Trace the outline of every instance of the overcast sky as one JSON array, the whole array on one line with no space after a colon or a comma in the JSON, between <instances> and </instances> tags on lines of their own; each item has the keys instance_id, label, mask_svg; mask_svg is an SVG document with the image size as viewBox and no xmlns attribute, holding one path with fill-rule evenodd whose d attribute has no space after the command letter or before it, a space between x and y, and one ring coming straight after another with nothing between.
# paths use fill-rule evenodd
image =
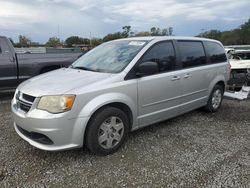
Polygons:
<instances>
[{"instance_id":1,"label":"overcast sky","mask_svg":"<svg viewBox=\"0 0 250 188\"><path fill-rule=\"evenodd\" d=\"M202 29L207 30L213 29L226 30L235 28L239 26L250 18L250 0L157 0L67 0L0 0L0 35L4 35L17 40L17 36L21 34L29 36L33 41L46 42L49 37L59 35L62 40L70 36L75 35L83 37L91 37L90 36L102 37L109 33L120 31L122 26L127 25L132 26L132 31L147 31L153 26L164 28L173 26L175 35L196 35L200 33Z\"/></svg>"}]
</instances>

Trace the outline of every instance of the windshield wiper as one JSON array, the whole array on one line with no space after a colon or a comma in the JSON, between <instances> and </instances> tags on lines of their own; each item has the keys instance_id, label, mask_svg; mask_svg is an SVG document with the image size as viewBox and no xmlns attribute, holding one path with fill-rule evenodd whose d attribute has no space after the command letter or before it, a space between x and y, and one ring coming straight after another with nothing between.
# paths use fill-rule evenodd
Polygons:
<instances>
[{"instance_id":1,"label":"windshield wiper","mask_svg":"<svg viewBox=\"0 0 250 188\"><path fill-rule=\"evenodd\" d=\"M89 71L98 72L98 70L96 70L89 68L81 66L75 66L77 67L71 66L70 68L84 70Z\"/></svg>"}]
</instances>

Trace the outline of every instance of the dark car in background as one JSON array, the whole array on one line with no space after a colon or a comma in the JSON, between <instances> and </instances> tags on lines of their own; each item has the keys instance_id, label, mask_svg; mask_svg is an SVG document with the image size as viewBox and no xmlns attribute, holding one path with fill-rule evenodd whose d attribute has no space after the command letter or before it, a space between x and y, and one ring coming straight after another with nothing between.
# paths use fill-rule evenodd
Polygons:
<instances>
[{"instance_id":1,"label":"dark car in background","mask_svg":"<svg viewBox=\"0 0 250 188\"><path fill-rule=\"evenodd\" d=\"M0 36L0 91L4 91L16 88L17 85L23 81L40 74L53 70L63 67L67 67L71 64L83 54L80 53L55 53L45 54L47 53L41 54L32 54L28 53L24 54L18 54L16 53L12 44L8 38Z\"/></svg>"}]
</instances>

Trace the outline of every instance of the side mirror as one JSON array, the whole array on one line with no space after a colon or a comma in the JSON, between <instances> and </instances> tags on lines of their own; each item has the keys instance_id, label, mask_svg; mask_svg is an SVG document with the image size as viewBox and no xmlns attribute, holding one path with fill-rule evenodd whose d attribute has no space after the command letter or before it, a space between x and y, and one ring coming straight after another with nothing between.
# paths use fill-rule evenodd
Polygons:
<instances>
[{"instance_id":1,"label":"side mirror","mask_svg":"<svg viewBox=\"0 0 250 188\"><path fill-rule=\"evenodd\" d=\"M146 76L155 74L159 72L159 68L157 63L155 62L144 62L142 63L137 67L136 76L140 77L142 76Z\"/></svg>"}]
</instances>

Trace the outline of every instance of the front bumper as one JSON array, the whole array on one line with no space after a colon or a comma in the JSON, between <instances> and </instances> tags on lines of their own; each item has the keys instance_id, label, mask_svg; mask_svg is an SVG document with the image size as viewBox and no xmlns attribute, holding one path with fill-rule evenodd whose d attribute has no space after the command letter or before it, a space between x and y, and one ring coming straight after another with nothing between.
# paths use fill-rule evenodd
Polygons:
<instances>
[{"instance_id":1,"label":"front bumper","mask_svg":"<svg viewBox=\"0 0 250 188\"><path fill-rule=\"evenodd\" d=\"M26 113L19 109L18 110L16 99L14 98L11 104L11 108L13 113L14 123L14 127L19 136L28 142L33 146L43 150L52 151L64 150L69 149L83 147L84 134L88 119L88 117L74 118L70 118L69 114L70 112L63 113L57 114L53 114L31 107L31 109ZM33 137L29 134L42 135L52 142L47 143L39 141Z\"/></svg>"},{"instance_id":2,"label":"front bumper","mask_svg":"<svg viewBox=\"0 0 250 188\"><path fill-rule=\"evenodd\" d=\"M228 80L228 84L229 90L233 90L238 89L238 90L242 88L242 86L250 86L250 69L232 69L231 72L230 79Z\"/></svg>"}]
</instances>

